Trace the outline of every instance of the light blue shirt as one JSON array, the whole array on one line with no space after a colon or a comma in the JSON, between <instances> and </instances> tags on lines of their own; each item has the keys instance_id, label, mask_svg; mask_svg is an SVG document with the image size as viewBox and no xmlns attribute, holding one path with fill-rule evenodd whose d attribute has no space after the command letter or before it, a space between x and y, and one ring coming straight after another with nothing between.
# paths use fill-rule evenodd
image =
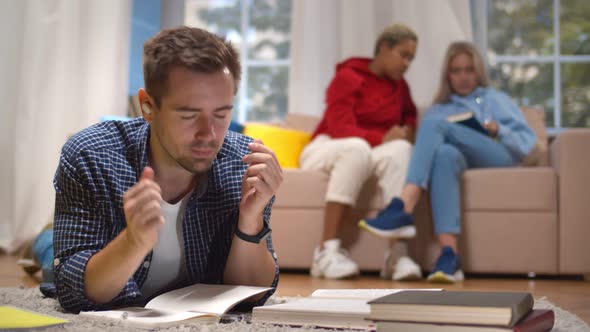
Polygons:
<instances>
[{"instance_id":1,"label":"light blue shirt","mask_svg":"<svg viewBox=\"0 0 590 332\"><path fill-rule=\"evenodd\" d=\"M529 154L534 148L536 141L536 136L525 120L524 115L510 97L506 94L493 88L487 88L479 87L470 94L465 97L454 94L451 95L448 102L434 105L430 107L424 115L423 119L430 118L446 118L450 115L470 111L474 112L477 120L483 123L486 118L498 123L498 141L507 148L515 161L519 162Z\"/></svg>"}]
</instances>

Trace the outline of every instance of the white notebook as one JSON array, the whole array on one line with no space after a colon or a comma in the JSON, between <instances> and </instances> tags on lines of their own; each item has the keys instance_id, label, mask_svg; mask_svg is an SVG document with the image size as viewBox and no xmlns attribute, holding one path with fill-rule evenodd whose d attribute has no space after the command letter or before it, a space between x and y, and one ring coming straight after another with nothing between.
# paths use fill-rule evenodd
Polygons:
<instances>
[{"instance_id":1,"label":"white notebook","mask_svg":"<svg viewBox=\"0 0 590 332\"><path fill-rule=\"evenodd\" d=\"M285 303L257 307L253 308L252 322L257 322L299 326L306 325L334 328L369 329L375 329L375 323L366 319L370 313L370 307L367 302L376 298L410 289L317 289L310 296L291 300ZM428 290L437 291L442 289L426 289Z\"/></svg>"}]
</instances>

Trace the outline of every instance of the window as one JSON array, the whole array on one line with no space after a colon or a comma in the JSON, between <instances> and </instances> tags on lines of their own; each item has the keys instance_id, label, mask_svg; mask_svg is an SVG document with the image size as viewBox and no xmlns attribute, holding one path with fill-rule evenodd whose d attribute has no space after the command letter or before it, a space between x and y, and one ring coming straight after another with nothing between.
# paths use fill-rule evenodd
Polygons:
<instances>
[{"instance_id":1,"label":"window","mask_svg":"<svg viewBox=\"0 0 590 332\"><path fill-rule=\"evenodd\" d=\"M546 111L546 120L549 131L556 131L565 127L590 127L590 0L489 0L485 2L472 0L474 11L474 31L477 42L487 56L490 67L490 77L494 85L510 94L522 106L540 107Z\"/></svg>"},{"instance_id":2,"label":"window","mask_svg":"<svg viewBox=\"0 0 590 332\"><path fill-rule=\"evenodd\" d=\"M233 43L240 52L242 67L242 79L236 100L236 111L233 118L239 122L252 121L260 121L271 122L282 120L287 112L288 98L287 100L291 20L291 0L185 0L185 25L203 28L225 37Z\"/></svg>"}]
</instances>

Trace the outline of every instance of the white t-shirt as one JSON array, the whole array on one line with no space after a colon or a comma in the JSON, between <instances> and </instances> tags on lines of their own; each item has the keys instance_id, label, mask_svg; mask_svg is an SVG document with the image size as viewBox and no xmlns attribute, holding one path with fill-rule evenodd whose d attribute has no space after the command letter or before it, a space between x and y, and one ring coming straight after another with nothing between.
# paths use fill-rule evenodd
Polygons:
<instances>
[{"instance_id":1,"label":"white t-shirt","mask_svg":"<svg viewBox=\"0 0 590 332\"><path fill-rule=\"evenodd\" d=\"M152 258L150 264L147 277L141 288L142 296L142 300L147 300L151 297L166 290L174 285L183 281L186 276L186 271L182 227L184 212L190 193L174 205L163 201L161 205L162 214L165 220L158 234L158 241L153 250Z\"/></svg>"}]
</instances>

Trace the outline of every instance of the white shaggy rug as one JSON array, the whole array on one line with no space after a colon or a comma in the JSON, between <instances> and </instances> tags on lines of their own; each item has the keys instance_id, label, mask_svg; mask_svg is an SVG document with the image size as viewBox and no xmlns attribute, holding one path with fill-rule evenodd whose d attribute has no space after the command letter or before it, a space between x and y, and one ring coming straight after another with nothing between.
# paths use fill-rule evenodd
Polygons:
<instances>
[{"instance_id":1,"label":"white shaggy rug","mask_svg":"<svg viewBox=\"0 0 590 332\"><path fill-rule=\"evenodd\" d=\"M146 331L141 329L136 329L125 326L120 322L115 322L100 320L64 313L56 300L44 297L37 288L26 289L12 288L0 288L0 305L9 305L20 308L63 318L69 320L68 324L47 328L42 331L83 331L112 332L127 331ZM157 331L200 331L213 332L230 331L234 332L249 331L287 331L291 332L317 330L312 326L306 326L298 328L283 326L276 326L257 323L251 324L243 321L225 324L187 324L159 330ZM575 315L556 306L544 298L535 300L535 309L554 309L556 319L553 332L590 332L590 327ZM289 298L273 297L268 301L272 303L283 302Z\"/></svg>"}]
</instances>

